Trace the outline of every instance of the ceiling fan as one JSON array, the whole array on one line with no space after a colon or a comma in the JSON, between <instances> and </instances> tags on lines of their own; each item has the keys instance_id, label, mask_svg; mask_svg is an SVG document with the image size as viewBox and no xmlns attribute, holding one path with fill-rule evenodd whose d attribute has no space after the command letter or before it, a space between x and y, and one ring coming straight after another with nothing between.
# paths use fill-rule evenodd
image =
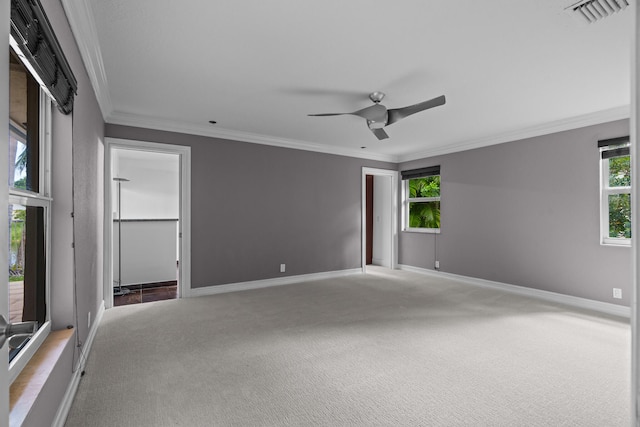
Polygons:
<instances>
[{"instance_id":1,"label":"ceiling fan","mask_svg":"<svg viewBox=\"0 0 640 427\"><path fill-rule=\"evenodd\" d=\"M349 115L355 115L366 119L368 127L379 140L389 139L388 135L383 128L413 114L435 107L445 104L446 100L444 95L426 101L402 108L388 109L380 103L386 94L382 92L377 91L368 95L374 105L349 113L334 113L310 114L307 116L326 116Z\"/></svg>"}]
</instances>

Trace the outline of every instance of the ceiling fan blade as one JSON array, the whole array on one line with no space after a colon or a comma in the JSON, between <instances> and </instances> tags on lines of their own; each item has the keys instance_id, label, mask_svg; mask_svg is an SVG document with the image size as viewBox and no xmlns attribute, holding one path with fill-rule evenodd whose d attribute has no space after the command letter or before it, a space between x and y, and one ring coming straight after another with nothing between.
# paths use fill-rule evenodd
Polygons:
<instances>
[{"instance_id":1,"label":"ceiling fan blade","mask_svg":"<svg viewBox=\"0 0 640 427\"><path fill-rule=\"evenodd\" d=\"M380 140L388 139L389 137L387 133L381 128L377 128L379 129L370 129L376 137Z\"/></svg>"},{"instance_id":2,"label":"ceiling fan blade","mask_svg":"<svg viewBox=\"0 0 640 427\"><path fill-rule=\"evenodd\" d=\"M446 100L444 95L443 95L427 101L426 101L413 105L401 108L388 110L388 118L387 125L392 124L406 117L419 112L435 107L445 104Z\"/></svg>"},{"instance_id":3,"label":"ceiling fan blade","mask_svg":"<svg viewBox=\"0 0 640 427\"><path fill-rule=\"evenodd\" d=\"M354 112L346 113L332 113L312 114L308 114L308 116L326 116L349 115L355 115L366 119L375 122L386 122L387 116L387 108L379 104L375 104L370 106Z\"/></svg>"},{"instance_id":4,"label":"ceiling fan blade","mask_svg":"<svg viewBox=\"0 0 640 427\"><path fill-rule=\"evenodd\" d=\"M351 113L322 113L320 114L308 114L308 116L331 116L346 115L353 114Z\"/></svg>"}]
</instances>

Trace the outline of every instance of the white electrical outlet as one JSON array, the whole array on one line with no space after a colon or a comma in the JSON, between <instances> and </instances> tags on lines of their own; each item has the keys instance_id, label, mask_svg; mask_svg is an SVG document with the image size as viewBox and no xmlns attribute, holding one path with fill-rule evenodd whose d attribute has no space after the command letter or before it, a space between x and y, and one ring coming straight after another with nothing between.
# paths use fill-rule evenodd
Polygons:
<instances>
[{"instance_id":1,"label":"white electrical outlet","mask_svg":"<svg viewBox=\"0 0 640 427\"><path fill-rule=\"evenodd\" d=\"M439 269L440 267L439 261L435 261L435 269Z\"/></svg>"},{"instance_id":2,"label":"white electrical outlet","mask_svg":"<svg viewBox=\"0 0 640 427\"><path fill-rule=\"evenodd\" d=\"M613 298L620 299L622 298L622 292L620 288L613 288Z\"/></svg>"},{"instance_id":3,"label":"white electrical outlet","mask_svg":"<svg viewBox=\"0 0 640 427\"><path fill-rule=\"evenodd\" d=\"M91 312L88 312L88 328L92 327L91 326Z\"/></svg>"},{"instance_id":4,"label":"white electrical outlet","mask_svg":"<svg viewBox=\"0 0 640 427\"><path fill-rule=\"evenodd\" d=\"M280 272L283 273L286 271L286 265L284 264L280 264Z\"/></svg>"}]
</instances>

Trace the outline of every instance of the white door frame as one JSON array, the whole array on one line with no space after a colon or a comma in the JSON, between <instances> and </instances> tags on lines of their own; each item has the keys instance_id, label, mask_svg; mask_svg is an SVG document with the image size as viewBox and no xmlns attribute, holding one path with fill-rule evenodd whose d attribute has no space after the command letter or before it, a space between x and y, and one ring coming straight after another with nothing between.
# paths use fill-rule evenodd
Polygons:
<instances>
[{"instance_id":1,"label":"white door frame","mask_svg":"<svg viewBox=\"0 0 640 427\"><path fill-rule=\"evenodd\" d=\"M113 308L113 258L112 254L113 240L112 201L112 149L123 149L168 154L174 154L179 156L180 169L179 212L179 240L178 297L189 297L191 292L191 256L190 252L191 242L190 224L191 212L191 147L142 141L121 139L106 137L105 141L104 192L104 268L104 298L105 308Z\"/></svg>"},{"instance_id":2,"label":"white door frame","mask_svg":"<svg viewBox=\"0 0 640 427\"><path fill-rule=\"evenodd\" d=\"M398 262L397 248L398 234L398 172L394 170L378 169L376 168L362 167L362 202L361 206L362 216L361 220L362 228L361 259L362 272L366 274L366 176L368 175L388 177L391 178L391 190L390 199L388 202L388 208L390 210L391 225L389 231L391 245L388 249L390 252L389 257L391 265L391 269L396 269Z\"/></svg>"},{"instance_id":3,"label":"white door frame","mask_svg":"<svg viewBox=\"0 0 640 427\"><path fill-rule=\"evenodd\" d=\"M0 350L0 427L9 427L9 376L8 371L9 367L7 343ZM0 7L0 19L3 23L1 33L5 41L0 49L1 65L3 70L9 70L10 2L1 2ZM9 134L9 78L9 72L2 72L0 79L0 97L3 101L0 105L0 133L6 138ZM5 224L0 230L0 240L3 244L0 253L0 271L7 272L9 267L7 254L9 237L8 232L8 210L5 206L0 213L0 223ZM4 315L5 319L9 319L8 281L4 280L0 288L0 314ZM6 178L9 172L8 163L8 149L3 149L0 155L0 175ZM8 203L8 184L0 185L0 198L6 207Z\"/></svg>"},{"instance_id":4,"label":"white door frame","mask_svg":"<svg viewBox=\"0 0 640 427\"><path fill-rule=\"evenodd\" d=\"M633 170L631 195L632 205L632 223L636 228L640 221L640 204L639 200L640 188L640 151L637 146L640 141L640 42L638 38L640 34L640 2L630 10L634 13L632 33L632 47L630 125L631 158ZM640 237L637 231L632 234L632 278L631 321L632 340L631 351L632 366L631 371L631 425L636 427L640 426L640 314L638 310L640 306Z\"/></svg>"}]
</instances>

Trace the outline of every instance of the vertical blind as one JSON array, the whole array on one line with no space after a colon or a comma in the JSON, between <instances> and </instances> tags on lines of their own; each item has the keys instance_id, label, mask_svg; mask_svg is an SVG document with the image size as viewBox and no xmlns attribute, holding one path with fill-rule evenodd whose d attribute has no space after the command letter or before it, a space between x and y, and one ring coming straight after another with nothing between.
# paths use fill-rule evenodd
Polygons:
<instances>
[{"instance_id":1,"label":"vertical blind","mask_svg":"<svg viewBox=\"0 0 640 427\"><path fill-rule=\"evenodd\" d=\"M39 0L11 0L11 35L18 45L21 52L53 97L58 106L59 110L65 114L69 114L73 108L74 97L77 91L77 82L58 42Z\"/></svg>"},{"instance_id":2,"label":"vertical blind","mask_svg":"<svg viewBox=\"0 0 640 427\"><path fill-rule=\"evenodd\" d=\"M436 166L432 166L418 169L407 170L405 171L401 171L402 180L405 180L425 177L430 176L440 175L440 165Z\"/></svg>"},{"instance_id":3,"label":"vertical blind","mask_svg":"<svg viewBox=\"0 0 640 427\"><path fill-rule=\"evenodd\" d=\"M629 135L624 137L621 137L603 140L598 141L598 148L601 149L601 158L604 159L615 157L625 156L630 155L630 149L629 145L621 147L619 146L623 144L628 144L630 141Z\"/></svg>"}]
</instances>

